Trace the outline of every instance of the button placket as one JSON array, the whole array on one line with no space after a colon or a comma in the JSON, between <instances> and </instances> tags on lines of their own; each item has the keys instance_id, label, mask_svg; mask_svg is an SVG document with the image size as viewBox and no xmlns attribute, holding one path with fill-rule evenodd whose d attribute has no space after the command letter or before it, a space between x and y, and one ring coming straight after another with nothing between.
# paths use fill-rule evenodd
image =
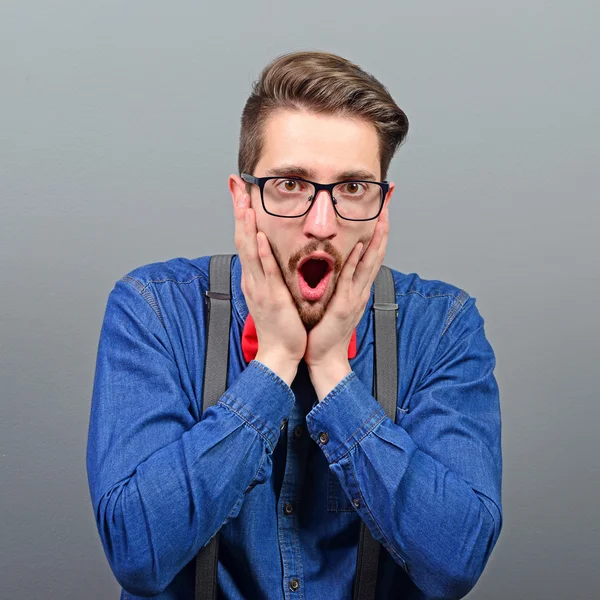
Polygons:
<instances>
[{"instance_id":1,"label":"button placket","mask_svg":"<svg viewBox=\"0 0 600 600\"><path fill-rule=\"evenodd\" d=\"M298 530L296 523L296 515L298 508L295 501L298 491L302 486L303 466L303 445L298 443L298 436L295 432L298 428L301 414L300 407L296 405L282 427L282 432L287 428L287 435L282 437L285 441L287 451L286 456L285 469L279 495L277 524L279 547L283 568L283 584L287 589L286 597L292 594L300 599L303 595L300 589L303 575L302 561L297 549L299 547Z\"/></svg>"}]
</instances>

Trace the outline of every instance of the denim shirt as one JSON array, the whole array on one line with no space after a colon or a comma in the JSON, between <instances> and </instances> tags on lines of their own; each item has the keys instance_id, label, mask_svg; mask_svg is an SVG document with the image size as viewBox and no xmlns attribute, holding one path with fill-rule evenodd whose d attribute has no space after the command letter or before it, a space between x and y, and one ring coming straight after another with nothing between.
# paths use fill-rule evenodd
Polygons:
<instances>
[{"instance_id":1,"label":"denim shirt","mask_svg":"<svg viewBox=\"0 0 600 600\"><path fill-rule=\"evenodd\" d=\"M364 521L381 547L376 598L453 599L466 596L481 575L501 531L501 421L494 352L484 333L484 322L472 296L453 285L393 270L398 312L399 387L395 420L391 420L373 396L373 291L357 328L357 355L349 361L352 371L319 403L303 360L291 387L259 361L245 362L241 348L241 336L248 309L241 288L241 265L236 255L232 264L232 316L227 389L217 404L202 412L202 398L206 337L205 292L208 288L209 256L194 259L182 258L141 266L118 280L109 294L99 340L88 436L87 467L92 504L99 534L108 562L122 589L121 598L193 599L196 553L219 531L218 597L230 599L350 600L355 576L360 521Z\"/></svg>"}]
</instances>

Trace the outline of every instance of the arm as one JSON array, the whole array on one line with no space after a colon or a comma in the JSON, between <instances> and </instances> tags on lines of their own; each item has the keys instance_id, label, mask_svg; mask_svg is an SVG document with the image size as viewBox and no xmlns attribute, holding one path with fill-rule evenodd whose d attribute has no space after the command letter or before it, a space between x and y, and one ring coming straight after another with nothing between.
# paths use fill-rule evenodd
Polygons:
<instances>
[{"instance_id":1,"label":"arm","mask_svg":"<svg viewBox=\"0 0 600 600\"><path fill-rule=\"evenodd\" d=\"M271 474L271 455L279 437L281 421L291 410L295 398L288 386L273 373L255 361L249 364L215 406L208 408L198 423L189 408L191 401L182 388L178 368L172 356L169 337L154 311L137 290L120 280L109 296L99 342L87 447L87 468L91 497L98 529L107 558L119 583L132 594L151 595L159 594L222 526L237 515L247 494L255 485L265 482Z\"/></svg>"},{"instance_id":2,"label":"arm","mask_svg":"<svg viewBox=\"0 0 600 600\"><path fill-rule=\"evenodd\" d=\"M500 533L502 522L501 497L501 426L498 387L493 372L495 365L494 353L484 334L483 320L474 304L474 299L470 299L441 339L427 375L409 399L410 411L401 416L401 425L393 423L354 372L347 375L306 417L310 435L320 447L349 498L361 502L357 511L374 536L409 574L417 586L429 597L448 600L462 597L470 591L480 576ZM325 445L319 437L319 432L328 432L329 439Z\"/></svg>"}]
</instances>

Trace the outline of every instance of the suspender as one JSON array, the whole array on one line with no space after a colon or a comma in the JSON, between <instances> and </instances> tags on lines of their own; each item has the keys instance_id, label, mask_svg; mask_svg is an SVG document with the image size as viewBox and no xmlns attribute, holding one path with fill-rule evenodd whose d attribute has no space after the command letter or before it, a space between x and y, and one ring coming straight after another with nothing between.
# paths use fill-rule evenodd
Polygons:
<instances>
[{"instance_id":1,"label":"suspender","mask_svg":"<svg viewBox=\"0 0 600 600\"><path fill-rule=\"evenodd\" d=\"M231 280L230 275L232 255L214 255L210 261L210 289L206 292L208 309L208 334L204 372L203 395L203 411L216 404L227 388L227 373L229 353L229 337L231 313ZM219 532L199 551L196 558L195 600L216 600L217 594Z\"/></svg>"},{"instance_id":2,"label":"suspender","mask_svg":"<svg viewBox=\"0 0 600 600\"><path fill-rule=\"evenodd\" d=\"M217 402L227 388L227 373L229 353L229 335L231 316L231 262L234 255L213 255L210 260L210 289L206 292L208 308L208 333L203 386L203 411ZM383 264L375 280L374 301L374 337L375 343L373 395L383 407L391 420L395 421L398 390L397 337L397 314L398 306L395 302L395 288L391 270ZM375 596L380 545L372 536L365 523L361 520L353 600L373 600ZM218 555L219 532L197 553L196 561L195 600L217 600Z\"/></svg>"},{"instance_id":3,"label":"suspender","mask_svg":"<svg viewBox=\"0 0 600 600\"><path fill-rule=\"evenodd\" d=\"M375 348L374 381L374 396L386 411L388 417L395 423L398 390L398 376L397 314L398 306L395 301L395 289L391 270L382 264L375 280L374 299L374 336ZM361 520L356 572L353 594L353 600L373 600L375 596L380 545L372 536L364 521Z\"/></svg>"}]
</instances>

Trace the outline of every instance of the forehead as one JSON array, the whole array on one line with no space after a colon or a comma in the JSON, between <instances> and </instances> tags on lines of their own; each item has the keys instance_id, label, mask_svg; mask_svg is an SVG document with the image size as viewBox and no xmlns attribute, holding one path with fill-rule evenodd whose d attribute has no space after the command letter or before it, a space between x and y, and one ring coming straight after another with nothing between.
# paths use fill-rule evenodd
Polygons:
<instances>
[{"instance_id":1,"label":"forehead","mask_svg":"<svg viewBox=\"0 0 600 600\"><path fill-rule=\"evenodd\" d=\"M313 173L313 178L326 182L333 181L341 173L362 171L371 174L378 180L380 175L379 142L377 132L373 124L363 119L351 117L317 113L306 110L286 110L274 111L266 120L263 131L263 150L257 165L255 174L262 177L267 170L276 169L282 165L297 165Z\"/></svg>"}]
</instances>

